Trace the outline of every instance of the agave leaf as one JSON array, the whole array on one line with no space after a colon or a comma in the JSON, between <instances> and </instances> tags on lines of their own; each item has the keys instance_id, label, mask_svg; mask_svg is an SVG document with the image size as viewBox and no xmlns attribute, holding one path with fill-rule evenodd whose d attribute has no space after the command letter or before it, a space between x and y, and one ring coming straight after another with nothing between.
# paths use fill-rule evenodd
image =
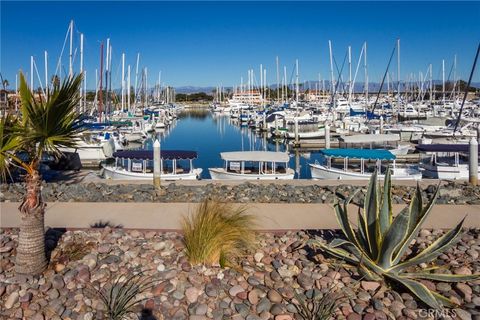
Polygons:
<instances>
[{"instance_id":1,"label":"agave leaf","mask_svg":"<svg viewBox=\"0 0 480 320\"><path fill-rule=\"evenodd\" d=\"M414 279L423 279L439 281L446 282L460 282L473 281L480 278L480 274L465 275L457 274L444 274L419 272L417 273L402 273L402 277L403 276Z\"/></svg>"},{"instance_id":2,"label":"agave leaf","mask_svg":"<svg viewBox=\"0 0 480 320\"><path fill-rule=\"evenodd\" d=\"M450 230L439 238L424 250L414 257L408 260L396 265L392 267L390 271L397 273L407 268L430 260L435 258L441 254L446 250L455 244L455 241L459 235L461 231L463 223L465 219L464 217L460 222L455 228Z\"/></svg>"},{"instance_id":3,"label":"agave leaf","mask_svg":"<svg viewBox=\"0 0 480 320\"><path fill-rule=\"evenodd\" d=\"M364 208L364 219L366 223L366 233L369 247L371 254L371 258L375 260L378 254L377 231L378 205L378 199L377 176L377 172L375 171L370 180L370 181L365 199Z\"/></svg>"},{"instance_id":4,"label":"agave leaf","mask_svg":"<svg viewBox=\"0 0 480 320\"><path fill-rule=\"evenodd\" d=\"M321 249L325 251L329 254L340 259L352 264L358 264L358 258L353 255L349 252L343 249L336 247L331 247L320 242L320 241L316 240L312 240L308 242L314 246L320 247Z\"/></svg>"},{"instance_id":5,"label":"agave leaf","mask_svg":"<svg viewBox=\"0 0 480 320\"><path fill-rule=\"evenodd\" d=\"M362 252L355 246L351 243L345 243L343 246L344 248L359 260L361 264L363 264L371 270L379 275L382 275L386 271L377 264L369 257Z\"/></svg>"},{"instance_id":6,"label":"agave leaf","mask_svg":"<svg viewBox=\"0 0 480 320\"><path fill-rule=\"evenodd\" d=\"M408 210L409 209L405 208L394 218L393 222L388 230L386 235L382 243L381 247L377 261L382 268L387 269L391 267L393 262L392 257L395 249L403 238L406 231L408 227Z\"/></svg>"},{"instance_id":7,"label":"agave leaf","mask_svg":"<svg viewBox=\"0 0 480 320\"><path fill-rule=\"evenodd\" d=\"M408 228L408 233L412 232L417 224L418 221L421 217L424 212L423 209L423 201L420 187L419 186L418 181L417 183L414 196L410 204L410 216Z\"/></svg>"},{"instance_id":8,"label":"agave leaf","mask_svg":"<svg viewBox=\"0 0 480 320\"><path fill-rule=\"evenodd\" d=\"M348 218L348 211L347 207L350 202L353 198L356 193L355 191L354 194L349 197L344 203L343 207L337 202L334 206L335 211L337 220L342 230L349 241L356 244L358 247L359 243L356 236L354 231Z\"/></svg>"},{"instance_id":9,"label":"agave leaf","mask_svg":"<svg viewBox=\"0 0 480 320\"><path fill-rule=\"evenodd\" d=\"M422 212L413 229L397 248L394 257L393 263L396 264L398 263L408 248L413 239L416 238L421 227L433 206L438 196L439 187L438 186L433 196L425 208L422 209ZM417 186L417 192L418 190L418 184ZM417 198L417 196L414 197Z\"/></svg>"},{"instance_id":10,"label":"agave leaf","mask_svg":"<svg viewBox=\"0 0 480 320\"><path fill-rule=\"evenodd\" d=\"M432 292L424 285L414 280L397 275L390 273L386 273L386 276L400 283L413 293L416 296L426 304L431 307L437 309L442 309L442 305L436 298Z\"/></svg>"},{"instance_id":11,"label":"agave leaf","mask_svg":"<svg viewBox=\"0 0 480 320\"><path fill-rule=\"evenodd\" d=\"M361 246L360 246L365 253L370 257L372 256L370 250L366 233L366 224L363 218L363 216L359 208L358 215L358 226L357 237L358 241Z\"/></svg>"},{"instance_id":12,"label":"agave leaf","mask_svg":"<svg viewBox=\"0 0 480 320\"><path fill-rule=\"evenodd\" d=\"M335 238L330 242L329 246L333 248L340 247L349 243L350 243L350 241L338 238Z\"/></svg>"},{"instance_id":13,"label":"agave leaf","mask_svg":"<svg viewBox=\"0 0 480 320\"><path fill-rule=\"evenodd\" d=\"M458 307L458 305L448 298L434 291L431 291L431 292L436 299L441 302L443 306L449 308L453 308Z\"/></svg>"},{"instance_id":14,"label":"agave leaf","mask_svg":"<svg viewBox=\"0 0 480 320\"><path fill-rule=\"evenodd\" d=\"M384 180L384 188L382 198L382 203L378 219L378 234L377 236L381 242L386 235L386 234L392 222L392 215L391 192L391 173L390 168L388 168Z\"/></svg>"}]
</instances>

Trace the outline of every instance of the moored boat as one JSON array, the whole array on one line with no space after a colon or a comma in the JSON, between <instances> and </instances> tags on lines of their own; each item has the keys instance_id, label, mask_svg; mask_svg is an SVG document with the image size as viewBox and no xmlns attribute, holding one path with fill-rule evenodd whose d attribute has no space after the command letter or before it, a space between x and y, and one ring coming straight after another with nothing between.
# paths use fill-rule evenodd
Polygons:
<instances>
[{"instance_id":1,"label":"moored boat","mask_svg":"<svg viewBox=\"0 0 480 320\"><path fill-rule=\"evenodd\" d=\"M283 152L257 151L240 151L236 152L224 152L220 153L221 158L226 162L224 168L209 168L210 177L214 180L285 180L294 178L294 170L288 167L289 155Z\"/></svg>"},{"instance_id":2,"label":"moored boat","mask_svg":"<svg viewBox=\"0 0 480 320\"><path fill-rule=\"evenodd\" d=\"M469 178L469 165L468 161L469 153L469 144L421 144L415 147L416 149L427 156L423 158L420 165L424 177L426 178L452 180L465 180Z\"/></svg>"},{"instance_id":3,"label":"moored boat","mask_svg":"<svg viewBox=\"0 0 480 320\"><path fill-rule=\"evenodd\" d=\"M126 150L112 153L115 160L113 164L103 165L103 175L106 179L127 180L148 180L153 181L153 150ZM195 180L201 178L202 168L193 168L193 160L197 158L197 154L195 151L173 150L162 150L160 163L161 169L160 179L165 180Z\"/></svg>"},{"instance_id":4,"label":"moored boat","mask_svg":"<svg viewBox=\"0 0 480 320\"><path fill-rule=\"evenodd\" d=\"M391 167L392 171L391 179L398 180L419 180L423 177L417 166L408 165L399 167L395 162L396 156L387 150L379 149L325 149L320 151L326 159L326 164L317 163L309 164L311 171L312 179L354 180L368 180L376 169L377 170L379 179L384 179L386 168ZM392 162L392 165L382 165L382 161ZM335 159L343 159L342 163L336 163ZM350 168L349 165L349 159L355 160L350 162Z\"/></svg>"}]
</instances>

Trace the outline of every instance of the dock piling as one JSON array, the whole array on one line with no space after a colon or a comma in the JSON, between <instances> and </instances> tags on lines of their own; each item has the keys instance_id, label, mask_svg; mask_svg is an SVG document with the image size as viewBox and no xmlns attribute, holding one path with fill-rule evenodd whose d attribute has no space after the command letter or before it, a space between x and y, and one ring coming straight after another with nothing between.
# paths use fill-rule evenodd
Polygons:
<instances>
[{"instance_id":1,"label":"dock piling","mask_svg":"<svg viewBox=\"0 0 480 320\"><path fill-rule=\"evenodd\" d=\"M160 144L160 140L156 139L153 145L154 164L153 181L155 188L160 189L161 183L161 159Z\"/></svg>"},{"instance_id":2,"label":"dock piling","mask_svg":"<svg viewBox=\"0 0 480 320\"><path fill-rule=\"evenodd\" d=\"M278 136L278 123L277 116L276 114L274 120L275 132L275 136Z\"/></svg>"},{"instance_id":3,"label":"dock piling","mask_svg":"<svg viewBox=\"0 0 480 320\"><path fill-rule=\"evenodd\" d=\"M294 126L295 133L295 141L298 145L299 139L298 124L298 119L295 119L295 125L294 123L295 127Z\"/></svg>"},{"instance_id":4,"label":"dock piling","mask_svg":"<svg viewBox=\"0 0 480 320\"><path fill-rule=\"evenodd\" d=\"M472 137L470 141L469 148L469 183L475 186L478 184L478 143L477 139L474 138L476 137Z\"/></svg>"},{"instance_id":5,"label":"dock piling","mask_svg":"<svg viewBox=\"0 0 480 320\"><path fill-rule=\"evenodd\" d=\"M327 124L325 124L325 149L330 149L330 126Z\"/></svg>"}]
</instances>

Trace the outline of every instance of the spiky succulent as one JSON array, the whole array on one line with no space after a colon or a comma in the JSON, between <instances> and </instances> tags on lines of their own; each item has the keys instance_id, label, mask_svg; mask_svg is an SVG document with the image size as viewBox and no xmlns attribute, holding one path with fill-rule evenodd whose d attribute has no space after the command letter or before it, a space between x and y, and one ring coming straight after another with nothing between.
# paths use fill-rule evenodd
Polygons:
<instances>
[{"instance_id":1,"label":"spiky succulent","mask_svg":"<svg viewBox=\"0 0 480 320\"><path fill-rule=\"evenodd\" d=\"M417 236L423 223L427 217L437 198L438 188L433 196L427 204L423 207L421 191L417 183L416 191L409 206L405 208L397 215L393 217L391 198L391 180L390 171L387 171L384 181L384 191L381 195L377 185L377 172L373 174L370 181L364 203L364 210L358 214L358 228L354 229L348 217L347 207L356 194L352 195L341 204L337 200L334 206L337 219L346 239L335 239L327 245L316 239L310 241L312 245L319 247L332 255L358 267L366 278L376 280L388 280L400 283L426 304L433 308L440 309L444 306L450 307L454 304L447 298L431 290L415 279L424 279L451 282L468 281L477 279L480 275L460 275L432 273L432 269L420 271L408 272L413 267L433 260L455 244L460 235L464 218L455 227L444 234L426 248L417 254L406 257L406 253L411 243Z\"/></svg>"}]
</instances>

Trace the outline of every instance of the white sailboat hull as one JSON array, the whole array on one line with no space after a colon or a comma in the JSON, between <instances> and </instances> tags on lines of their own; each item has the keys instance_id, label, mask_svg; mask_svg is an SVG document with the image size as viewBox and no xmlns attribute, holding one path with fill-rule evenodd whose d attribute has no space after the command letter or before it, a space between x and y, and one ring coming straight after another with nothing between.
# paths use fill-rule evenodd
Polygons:
<instances>
[{"instance_id":1,"label":"white sailboat hull","mask_svg":"<svg viewBox=\"0 0 480 320\"><path fill-rule=\"evenodd\" d=\"M244 174L231 172L227 172L224 168L209 168L209 172L212 180L290 180L294 178L294 172L292 169L288 168L285 173L265 174Z\"/></svg>"},{"instance_id":2,"label":"white sailboat hull","mask_svg":"<svg viewBox=\"0 0 480 320\"><path fill-rule=\"evenodd\" d=\"M105 179L120 180L146 180L153 181L153 173L149 173L135 172L128 171L121 168L117 168L108 166L103 166L103 176ZM161 174L161 180L169 181L180 180L195 180L199 179L202 171L201 167L192 170L192 172L176 174L169 173L167 174Z\"/></svg>"},{"instance_id":3,"label":"white sailboat hull","mask_svg":"<svg viewBox=\"0 0 480 320\"><path fill-rule=\"evenodd\" d=\"M312 179L333 180L370 180L372 173L359 173L350 171L346 171L334 168L329 168L325 166L318 164L309 164L311 171ZM415 171L408 168L396 168L394 172L391 176L393 180L419 180L422 178L422 174L417 170ZM384 175L378 175L379 179L384 179Z\"/></svg>"}]
</instances>

